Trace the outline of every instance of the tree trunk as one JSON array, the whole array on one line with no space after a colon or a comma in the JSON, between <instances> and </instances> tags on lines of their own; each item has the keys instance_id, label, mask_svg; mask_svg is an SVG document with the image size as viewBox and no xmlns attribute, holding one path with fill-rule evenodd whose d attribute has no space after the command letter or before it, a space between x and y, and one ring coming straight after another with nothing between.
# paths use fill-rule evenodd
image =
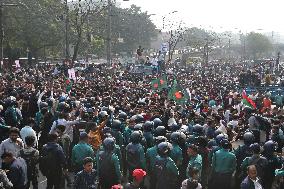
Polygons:
<instances>
[{"instance_id":1,"label":"tree trunk","mask_svg":"<svg viewBox=\"0 0 284 189\"><path fill-rule=\"evenodd\" d=\"M80 32L79 31L78 36L75 47L74 48L74 53L72 59L72 66L73 64L76 60L78 55L79 48L81 41L81 36L82 32Z\"/></svg>"}]
</instances>

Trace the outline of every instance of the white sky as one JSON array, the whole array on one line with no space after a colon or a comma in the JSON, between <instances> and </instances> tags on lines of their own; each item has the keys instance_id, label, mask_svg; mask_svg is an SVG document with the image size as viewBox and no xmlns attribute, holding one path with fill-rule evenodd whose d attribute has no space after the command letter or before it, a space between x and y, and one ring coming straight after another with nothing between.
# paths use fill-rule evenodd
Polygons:
<instances>
[{"instance_id":1,"label":"white sky","mask_svg":"<svg viewBox=\"0 0 284 189\"><path fill-rule=\"evenodd\" d=\"M158 27L161 28L162 22L162 16L173 11L179 11L176 13L169 17L176 20L182 20L189 26L195 26L208 29L212 28L217 31L232 31L236 33L241 30L243 33L252 31L265 32L278 32L284 35L284 0L130 0L127 2L122 2L122 0L118 0L123 8L129 7L132 3L141 7L143 11L147 11L151 14L157 14L151 17L151 18Z\"/></svg>"}]
</instances>

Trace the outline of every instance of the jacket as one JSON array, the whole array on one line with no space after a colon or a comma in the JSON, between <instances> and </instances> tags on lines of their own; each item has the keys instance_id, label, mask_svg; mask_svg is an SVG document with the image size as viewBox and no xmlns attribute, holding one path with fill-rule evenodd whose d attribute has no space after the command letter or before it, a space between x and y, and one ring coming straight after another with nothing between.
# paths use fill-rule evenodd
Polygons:
<instances>
[{"instance_id":1,"label":"jacket","mask_svg":"<svg viewBox=\"0 0 284 189\"><path fill-rule=\"evenodd\" d=\"M75 177L74 186L75 189L95 189L96 187L96 171L94 170L93 169L91 173L87 173L83 170L84 171L80 171Z\"/></svg>"},{"instance_id":2,"label":"jacket","mask_svg":"<svg viewBox=\"0 0 284 189\"><path fill-rule=\"evenodd\" d=\"M241 185L241 189L255 189L255 186L253 181L247 176L242 182ZM261 181L260 184L262 185Z\"/></svg>"}]
</instances>

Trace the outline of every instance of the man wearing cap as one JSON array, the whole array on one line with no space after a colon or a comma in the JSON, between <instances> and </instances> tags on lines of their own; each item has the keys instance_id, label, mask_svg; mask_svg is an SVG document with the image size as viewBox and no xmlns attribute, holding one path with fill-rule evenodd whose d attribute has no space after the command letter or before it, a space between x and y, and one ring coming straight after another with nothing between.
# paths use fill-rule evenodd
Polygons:
<instances>
[{"instance_id":1,"label":"man wearing cap","mask_svg":"<svg viewBox=\"0 0 284 189\"><path fill-rule=\"evenodd\" d=\"M141 186L143 183L145 175L146 177L146 172L142 169L135 169L132 174L133 178L133 182L129 183L126 184L124 188L125 189L141 189L145 187Z\"/></svg>"},{"instance_id":2,"label":"man wearing cap","mask_svg":"<svg viewBox=\"0 0 284 189\"><path fill-rule=\"evenodd\" d=\"M94 152L92 148L88 143L88 135L86 132L82 132L81 134L80 132L80 140L78 144L73 147L72 152L72 158L71 156L72 163L75 169L75 171L76 173L82 170L83 166L84 159L87 157L90 157L94 159Z\"/></svg>"}]
</instances>

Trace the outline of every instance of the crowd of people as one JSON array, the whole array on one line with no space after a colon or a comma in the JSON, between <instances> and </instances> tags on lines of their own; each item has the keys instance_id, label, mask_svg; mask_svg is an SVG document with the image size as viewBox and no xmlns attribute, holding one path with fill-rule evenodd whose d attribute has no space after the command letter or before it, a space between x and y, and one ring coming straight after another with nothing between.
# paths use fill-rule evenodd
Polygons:
<instances>
[{"instance_id":1,"label":"crowd of people","mask_svg":"<svg viewBox=\"0 0 284 189\"><path fill-rule=\"evenodd\" d=\"M247 107L243 101L242 91L239 87L239 76L243 69L242 64L219 64L215 63L204 66L190 66L185 70L177 68L170 71L159 71L152 75L133 75L118 67L111 70L103 67L98 70L77 73L75 80L68 79L67 66L60 69L54 75L54 67L22 69L12 72L3 72L0 79L0 157L0 188L27 189L31 187L35 189L40 188L39 179L42 174L47 180L47 189L71 188L80 189L180 189L199 189L203 188L214 189L284 189L284 169L282 155L282 150L284 143L283 125L284 117L283 104L284 100L281 91L273 98L269 92L252 93L248 97L256 107ZM176 81L188 98L182 104L168 98L170 89ZM167 78L167 86L159 90L153 89L151 81L162 76Z\"/></svg>"}]
</instances>

